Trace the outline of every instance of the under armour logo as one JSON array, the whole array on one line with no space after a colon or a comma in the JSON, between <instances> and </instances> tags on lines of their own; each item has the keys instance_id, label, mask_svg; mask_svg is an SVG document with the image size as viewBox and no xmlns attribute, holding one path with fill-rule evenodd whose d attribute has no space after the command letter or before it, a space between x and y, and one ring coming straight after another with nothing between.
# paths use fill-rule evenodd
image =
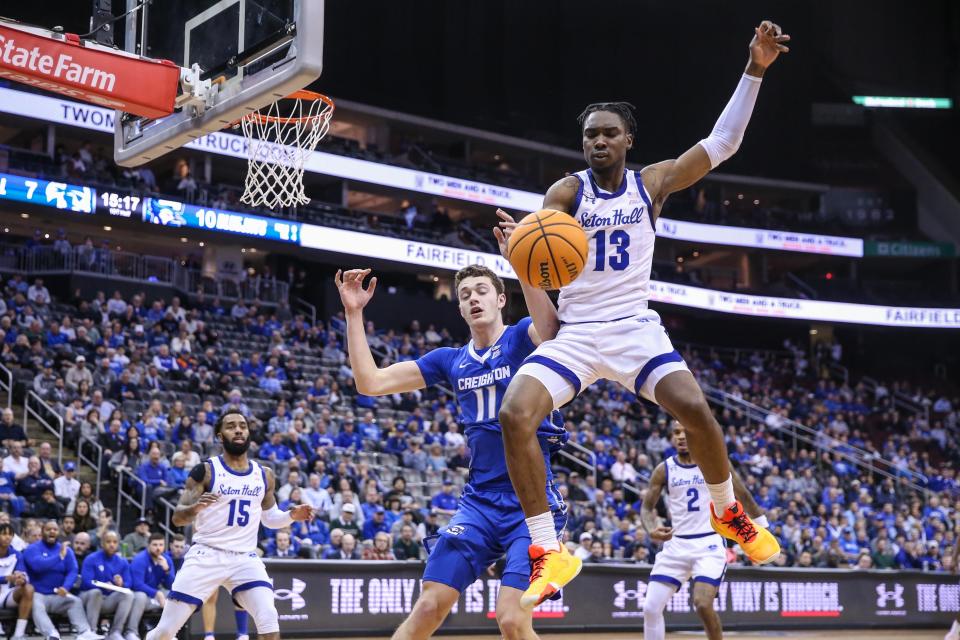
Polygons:
<instances>
[{"instance_id":1,"label":"under armour logo","mask_svg":"<svg viewBox=\"0 0 960 640\"><path fill-rule=\"evenodd\" d=\"M627 589L625 581L621 580L613 585L616 596L614 600L614 606L620 609L624 609L627 601L630 600L635 601L638 607L641 599L645 592L642 583L638 580L636 584L637 589Z\"/></svg>"},{"instance_id":2,"label":"under armour logo","mask_svg":"<svg viewBox=\"0 0 960 640\"><path fill-rule=\"evenodd\" d=\"M292 610L295 611L304 608L306 604L305 600L301 595L304 591L307 585L301 580L294 578L292 581L292 589L274 589L275 600L290 600Z\"/></svg>"},{"instance_id":3,"label":"under armour logo","mask_svg":"<svg viewBox=\"0 0 960 640\"><path fill-rule=\"evenodd\" d=\"M905 603L903 596L904 588L900 583L894 583L893 590L886 590L886 583L881 583L876 587L877 599L877 607L886 607L888 602L893 601L895 607L900 608L904 607Z\"/></svg>"}]
</instances>

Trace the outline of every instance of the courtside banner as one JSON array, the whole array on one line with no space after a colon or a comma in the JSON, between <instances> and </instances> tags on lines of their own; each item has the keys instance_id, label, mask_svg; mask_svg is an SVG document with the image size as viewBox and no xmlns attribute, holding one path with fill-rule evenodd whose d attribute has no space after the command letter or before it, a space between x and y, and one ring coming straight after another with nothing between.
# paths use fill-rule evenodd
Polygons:
<instances>
[{"instance_id":1,"label":"courtside banner","mask_svg":"<svg viewBox=\"0 0 960 640\"><path fill-rule=\"evenodd\" d=\"M304 170L362 182L526 212L540 209L543 199L541 194L327 153L315 151L307 159ZM657 234L662 237L698 243L853 257L863 257L863 240L855 238L684 222L661 217L657 223ZM115 111L66 100L9 89L0 88L0 111L59 124L110 133L114 131ZM185 146L190 149L238 158L247 158L247 142L242 136L221 132L206 135Z\"/></svg>"},{"instance_id":2,"label":"courtside banner","mask_svg":"<svg viewBox=\"0 0 960 640\"><path fill-rule=\"evenodd\" d=\"M830 629L847 628L948 628L960 608L960 587L955 576L940 573L878 571L730 568L714 602L726 630ZM274 597L279 614L281 636L340 637L353 635L389 636L410 612L421 590L422 562L267 560L267 569L273 581ZM581 575L563 591L559 600L545 602L533 612L535 629L560 631L629 630L640 633L650 569L618 564L586 564ZM441 629L469 633L495 633L495 606L500 583L496 577L483 577L465 590ZM700 627L692 602L692 590L687 582L668 603L665 619L669 629L688 629ZM219 598L216 632L225 636L235 632L230 598ZM199 616L192 616L190 631L195 638L203 635Z\"/></svg>"}]
</instances>

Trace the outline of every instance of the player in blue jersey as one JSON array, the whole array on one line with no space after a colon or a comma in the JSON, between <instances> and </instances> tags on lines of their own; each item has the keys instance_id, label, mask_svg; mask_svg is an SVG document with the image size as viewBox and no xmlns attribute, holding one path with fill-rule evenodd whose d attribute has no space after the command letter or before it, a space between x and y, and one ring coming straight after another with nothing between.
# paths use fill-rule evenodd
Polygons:
<instances>
[{"instance_id":1,"label":"player in blue jersey","mask_svg":"<svg viewBox=\"0 0 960 640\"><path fill-rule=\"evenodd\" d=\"M349 357L359 393L376 396L417 390L436 383L451 387L457 395L460 422L464 427L471 455L470 474L458 508L432 548L423 575L423 589L413 610L393 636L394 640L426 639L436 631L465 588L481 576L487 567L505 555L506 561L496 607L497 620L504 639L535 639L531 613L520 608L520 598L530 581L528 550L530 539L519 502L508 475L497 414L511 377L537 345L556 334L559 324L553 305L542 291L524 288L524 295L533 319L525 318L513 326L504 325L501 312L506 302L503 281L489 268L471 265L457 272L455 279L459 310L472 332L469 344L460 348L439 348L414 361L400 362L381 369L376 365L366 340L362 311L376 290L375 276L365 289L362 282L371 270L352 270L335 276L346 314ZM551 451L569 438L559 419L545 419L536 433L547 472L543 490L554 518L555 535L559 536L566 522L566 508L549 472ZM503 247L505 235L497 233Z\"/></svg>"}]
</instances>

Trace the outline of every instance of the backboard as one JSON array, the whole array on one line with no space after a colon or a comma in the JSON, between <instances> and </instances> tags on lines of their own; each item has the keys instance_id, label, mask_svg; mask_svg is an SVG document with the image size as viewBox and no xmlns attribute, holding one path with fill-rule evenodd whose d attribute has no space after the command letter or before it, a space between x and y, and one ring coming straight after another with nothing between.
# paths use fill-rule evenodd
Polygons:
<instances>
[{"instance_id":1,"label":"backboard","mask_svg":"<svg viewBox=\"0 0 960 640\"><path fill-rule=\"evenodd\" d=\"M147 4L127 17L125 42L127 50L150 58L170 60L185 70L193 68L196 73L181 75L183 91L178 99L178 109L169 117L152 120L122 113L115 121L115 159L121 166L137 166L173 150L201 136L237 123L241 117L276 101L308 85L320 76L322 69L324 22L324 0L178 0L174 2L165 0ZM138 4L138 0L127 0L130 10Z\"/></svg>"}]
</instances>

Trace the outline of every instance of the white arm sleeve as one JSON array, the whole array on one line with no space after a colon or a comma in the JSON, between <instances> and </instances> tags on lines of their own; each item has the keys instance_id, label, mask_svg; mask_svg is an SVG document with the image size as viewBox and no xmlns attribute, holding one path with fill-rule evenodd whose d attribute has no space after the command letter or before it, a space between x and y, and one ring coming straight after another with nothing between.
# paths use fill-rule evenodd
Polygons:
<instances>
[{"instance_id":1,"label":"white arm sleeve","mask_svg":"<svg viewBox=\"0 0 960 640\"><path fill-rule=\"evenodd\" d=\"M293 521L292 517L288 511L281 511L275 504L271 509L261 512L261 521L266 528L275 529L280 529L289 526Z\"/></svg>"},{"instance_id":2,"label":"white arm sleeve","mask_svg":"<svg viewBox=\"0 0 960 640\"><path fill-rule=\"evenodd\" d=\"M730 158L738 149L751 116L759 90L761 79L747 74L743 74L732 97L721 114L709 136L698 143L707 151L711 164L711 168L715 168L724 161Z\"/></svg>"}]
</instances>

